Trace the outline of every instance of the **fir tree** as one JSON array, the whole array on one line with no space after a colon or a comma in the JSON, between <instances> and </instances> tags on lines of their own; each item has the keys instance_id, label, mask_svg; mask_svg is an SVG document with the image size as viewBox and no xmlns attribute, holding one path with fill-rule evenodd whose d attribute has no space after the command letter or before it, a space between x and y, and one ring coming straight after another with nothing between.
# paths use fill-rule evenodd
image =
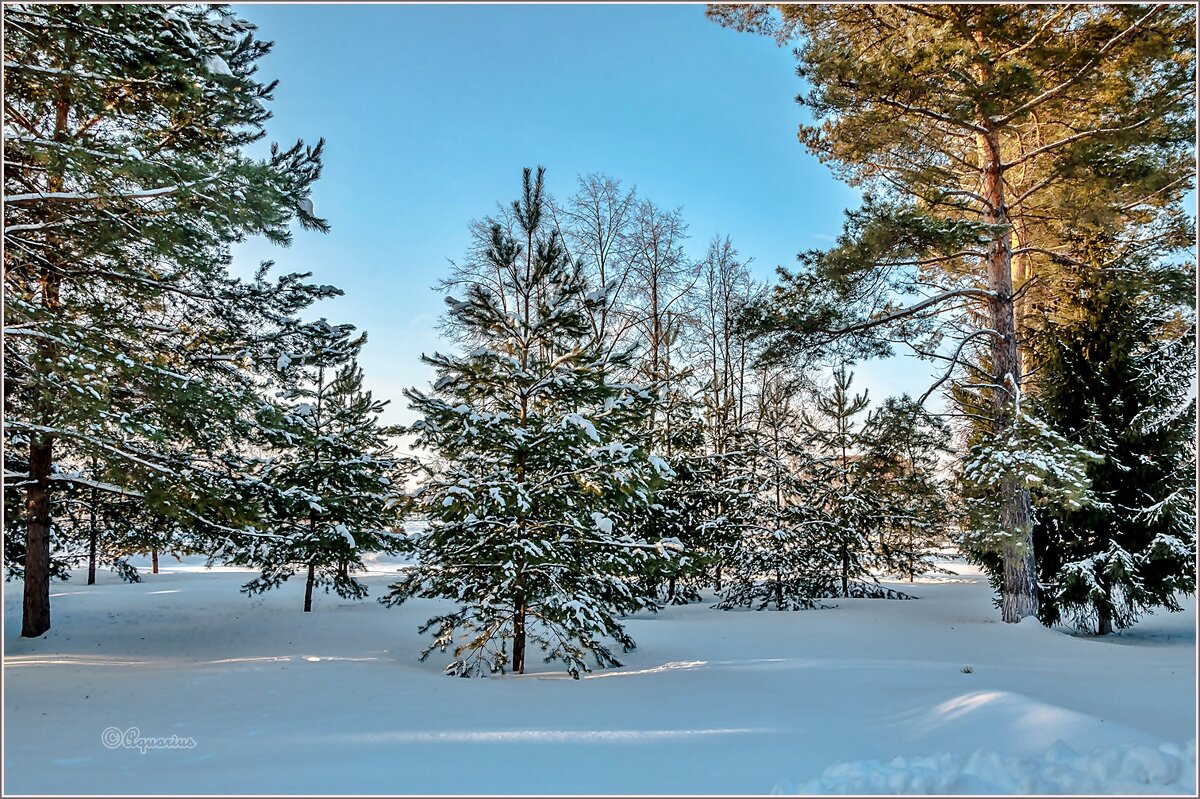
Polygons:
<instances>
[{"instance_id":1,"label":"fir tree","mask_svg":"<svg viewBox=\"0 0 1200 799\"><path fill-rule=\"evenodd\" d=\"M1195 406L1187 388L1194 378L1195 324L1142 260L1129 257L1122 270L1070 269L1070 288L1039 334L1043 359L1038 404L1043 414L1073 442L1099 454L1086 468L1095 501L1083 507L1053 507L1037 521L1037 558L1044 599L1040 616L1046 624L1065 622L1100 635L1129 627L1157 607L1180 611L1178 594L1195 592Z\"/></svg>"},{"instance_id":2,"label":"fir tree","mask_svg":"<svg viewBox=\"0 0 1200 799\"><path fill-rule=\"evenodd\" d=\"M383 600L394 605L413 597L448 597L457 607L426 622L421 631L435 630L435 638L423 655L453 647L454 657L446 672L463 676L509 670L524 673L528 647L543 650L546 661L561 661L573 677L589 669L588 655L601 667L620 664L607 643L610 638L627 650L635 645L617 618L655 605L653 597L630 586L672 542L646 543L622 528L650 499L652 487L670 468L636 442L658 398L643 387L614 381L613 373L632 367L632 353L610 355L591 328L590 313L606 301L604 288L588 292L579 265L567 258L556 232L547 232L542 170L525 172L522 198L511 207L520 240L496 223L486 255L502 288L466 283L464 299L448 298L450 321L474 347L463 354L423 356L439 375L431 394L413 389L405 393L422 418L410 428L418 446L437 455L440 463L418 494L419 507L429 516L429 527L412 541L418 560Z\"/></svg>"},{"instance_id":3,"label":"fir tree","mask_svg":"<svg viewBox=\"0 0 1200 799\"><path fill-rule=\"evenodd\" d=\"M900 597L904 595L881 586L871 570L880 565L879 551L871 545L871 536L883 527L881 516L882 504L874 483L868 477L869 467L864 455L864 419L858 419L869 406L867 391L857 394L851 392L853 377L842 364L833 372L830 389L816 393L811 411L804 414L805 443L811 462L804 474L803 501L818 514L826 531L826 540L834 566L821 595L847 597Z\"/></svg>"}]
</instances>

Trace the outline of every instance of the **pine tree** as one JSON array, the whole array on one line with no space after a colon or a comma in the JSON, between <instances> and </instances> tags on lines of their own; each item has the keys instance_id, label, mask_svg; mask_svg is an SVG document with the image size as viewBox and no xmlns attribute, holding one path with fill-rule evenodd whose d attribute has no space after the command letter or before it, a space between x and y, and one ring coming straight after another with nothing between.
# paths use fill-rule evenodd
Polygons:
<instances>
[{"instance_id":1,"label":"pine tree","mask_svg":"<svg viewBox=\"0 0 1200 799\"><path fill-rule=\"evenodd\" d=\"M242 589L251 594L277 588L299 570L306 572L303 611L311 612L314 589L333 590L339 597L360 599L366 596L367 588L351 574L363 568L363 554L396 552L404 538L392 529L398 526L404 465L386 439L398 431L380 425L378 417L386 405L364 390L356 359L367 338L365 334L352 338L353 325L331 325L323 319L309 325L310 350L281 356L289 381L279 395L280 408L268 412L282 412L284 425L265 427L273 444L258 475L264 488L269 487L264 524L280 537L252 544L232 554L231 561L261 567L262 574Z\"/></svg>"},{"instance_id":2,"label":"pine tree","mask_svg":"<svg viewBox=\"0 0 1200 799\"><path fill-rule=\"evenodd\" d=\"M321 146L274 147L264 160L246 156L244 147L263 137L272 88L254 78L257 63L271 48L225 6L13 4L5 7L5 358L6 508L9 512L5 535L25 538L5 551L20 552L25 583L22 635L38 636L50 627L49 596L56 487L74 483L79 466L97 458L109 473L124 474L124 485L92 484L99 490L142 498L149 510L207 528L242 524L237 507L218 498L229 490L219 455L241 436L257 401L253 373L292 322L296 311L336 289L308 285L300 274L269 281L265 269L249 282L228 275L229 244L251 234L287 244L291 222L322 231L327 224L314 214L309 192L320 171Z\"/></svg>"},{"instance_id":3,"label":"pine tree","mask_svg":"<svg viewBox=\"0 0 1200 799\"><path fill-rule=\"evenodd\" d=\"M804 450L798 446L797 410L794 404L795 383L783 374L765 376L760 386L753 438L746 442L744 465L752 479L748 501L734 524L739 534L726 561L728 580L717 608L750 607L756 609L796 610L823 607L816 597L827 595L829 582L836 569L830 538L832 528L822 510L808 501L802 476L811 465Z\"/></svg>"},{"instance_id":4,"label":"pine tree","mask_svg":"<svg viewBox=\"0 0 1200 799\"><path fill-rule=\"evenodd\" d=\"M413 597L448 597L457 607L426 622L421 631L435 630L434 640L421 656L454 647L454 658L446 673L464 676L507 670L524 673L528 647L543 650L546 661L560 660L573 677L589 669L588 655L601 667L620 665L607 643L610 638L628 650L635 645L618 620L620 616L655 606L654 597L631 587L650 561L666 554L677 542L641 542L623 528L627 519L650 501L652 488L670 468L636 441L658 399L644 387L615 381L612 374L632 367L632 353L610 354L592 331L589 313L606 301L604 288L588 292L578 264L567 257L556 232L547 232L542 169L525 171L522 198L512 204L519 240L496 223L486 252L501 289L467 282L463 299L447 298L450 321L474 347L463 354L423 356L439 375L430 394L414 389L405 393L421 418L410 428L419 447L435 453L440 464L418 493L419 506L430 519L428 529L413 539L417 560L383 601L395 605Z\"/></svg>"},{"instance_id":5,"label":"pine tree","mask_svg":"<svg viewBox=\"0 0 1200 799\"><path fill-rule=\"evenodd\" d=\"M1130 257L1120 270L1078 268L1069 272L1072 284L1039 333L1044 365L1039 376L1039 406L1043 414L1073 442L1099 454L1086 468L1095 501L1084 507L1052 508L1037 521L1037 557L1044 598L1040 616L1046 624L1064 622L1101 635L1131 626L1156 607L1180 611L1177 594L1195 592L1195 402L1187 395L1195 374L1194 322L1172 295L1143 260Z\"/></svg>"},{"instance_id":6,"label":"pine tree","mask_svg":"<svg viewBox=\"0 0 1200 799\"><path fill-rule=\"evenodd\" d=\"M826 530L826 540L834 566L822 591L823 596L890 598L904 597L901 593L881 587L872 571L881 565L878 549L872 546L871 539L883 526L881 511L883 505L874 482L869 477L869 461L865 459L864 419L859 419L869 404L867 392L851 393L853 375L842 364L834 371L830 388L815 395L811 411L804 414L805 442L811 462L803 477L803 501L818 513Z\"/></svg>"},{"instance_id":7,"label":"pine tree","mask_svg":"<svg viewBox=\"0 0 1200 799\"><path fill-rule=\"evenodd\" d=\"M671 539L679 541L684 549L676 557L652 562L657 569L645 575L647 585L669 604L683 604L700 600L700 590L709 575L717 554L712 537L719 498L711 473L714 464L705 449L704 423L699 414L699 403L686 392L686 372L672 373L663 391L657 430L647 436L648 448L662 452L662 458L673 474L654 493L652 501L629 519L634 535L652 540Z\"/></svg>"},{"instance_id":8,"label":"pine tree","mask_svg":"<svg viewBox=\"0 0 1200 799\"><path fill-rule=\"evenodd\" d=\"M949 453L949 430L945 422L925 410L908 396L889 398L870 415L864 430L862 469L874 505L875 531L870 538L881 567L910 579L917 574L937 570L934 561L942 547L949 543L947 528L951 520L947 482L940 473L939 457Z\"/></svg>"}]
</instances>

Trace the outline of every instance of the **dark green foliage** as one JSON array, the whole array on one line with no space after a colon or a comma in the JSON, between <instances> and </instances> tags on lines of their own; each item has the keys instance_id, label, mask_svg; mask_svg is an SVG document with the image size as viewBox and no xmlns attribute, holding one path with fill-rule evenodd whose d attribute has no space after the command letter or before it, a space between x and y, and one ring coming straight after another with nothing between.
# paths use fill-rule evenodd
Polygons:
<instances>
[{"instance_id":1,"label":"dark green foliage","mask_svg":"<svg viewBox=\"0 0 1200 799\"><path fill-rule=\"evenodd\" d=\"M1082 630L1103 633L1130 627L1143 615L1160 607L1180 611L1178 594L1195 592L1196 527L1195 508L1195 404L1188 387L1194 377L1195 331L1190 313L1184 314L1165 292L1154 290L1157 280L1146 281L1146 265L1130 258L1120 271L1083 268L1069 272L1070 291L1039 333L1039 349L1045 361L1039 378L1041 411L1073 440L1102 456L1087 469L1096 501L1084 507L1052 509L1039 520L1036 537L1039 578L1044 586L1041 617L1046 624L1069 623Z\"/></svg>"},{"instance_id":2,"label":"dark green foliage","mask_svg":"<svg viewBox=\"0 0 1200 799\"><path fill-rule=\"evenodd\" d=\"M860 471L866 480L868 494L873 497L875 528L869 537L881 568L911 579L917 574L938 570L933 561L951 541L948 528L952 521L949 488L942 473L940 459L950 454L949 444L950 432L945 422L925 410L908 396L889 398L870 415L863 433L863 452Z\"/></svg>"}]
</instances>

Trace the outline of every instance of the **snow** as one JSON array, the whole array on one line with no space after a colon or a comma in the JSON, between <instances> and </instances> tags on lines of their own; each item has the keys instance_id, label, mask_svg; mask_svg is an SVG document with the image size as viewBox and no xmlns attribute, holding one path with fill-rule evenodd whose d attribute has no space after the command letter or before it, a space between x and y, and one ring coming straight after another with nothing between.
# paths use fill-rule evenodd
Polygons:
<instances>
[{"instance_id":1,"label":"snow","mask_svg":"<svg viewBox=\"0 0 1200 799\"><path fill-rule=\"evenodd\" d=\"M602 513L594 511L591 515L595 528L603 534L608 535L612 533L613 527L613 521Z\"/></svg>"},{"instance_id":2,"label":"snow","mask_svg":"<svg viewBox=\"0 0 1200 799\"><path fill-rule=\"evenodd\" d=\"M229 77L235 77L225 60L219 56L215 55L209 55L206 60L206 66L209 71L214 74Z\"/></svg>"},{"instance_id":3,"label":"snow","mask_svg":"<svg viewBox=\"0 0 1200 799\"><path fill-rule=\"evenodd\" d=\"M914 758L896 757L891 762L863 761L838 764L825 770L819 778L800 786L777 785L775 793L822 794L987 794L1088 794L1195 793L1196 751L1194 738L1182 747L1168 742L1155 747L1140 743L1098 747L1083 755L1059 740L1042 757L1013 757L982 749L968 755L947 754Z\"/></svg>"},{"instance_id":4,"label":"snow","mask_svg":"<svg viewBox=\"0 0 1200 799\"><path fill-rule=\"evenodd\" d=\"M368 559L370 600L358 602L318 593L313 613L301 613L303 580L250 599L237 590L254 572L162 557L162 572L132 586L103 571L93 587L79 578L52 586L54 628L42 639L20 639L21 582L5 584L5 725L5 788L8 793L349 793L460 794L872 792L1046 792L1193 793L1195 722L1195 601L1184 599L1185 613L1153 615L1131 631L1102 639L1074 636L1033 623L1000 624L986 579L973 568L952 561L953 574L885 584L918 596L917 601L834 600L831 610L788 612L717 611L708 603L673 607L625 620L638 646L618 669L593 672L577 682L532 655L529 675L457 680L440 673L450 654L416 660L427 641L415 628L450 603L417 599L391 610L374 602L404 564L396 559ZM194 748L106 749L100 735L107 728L137 728L143 738L191 737Z\"/></svg>"}]
</instances>

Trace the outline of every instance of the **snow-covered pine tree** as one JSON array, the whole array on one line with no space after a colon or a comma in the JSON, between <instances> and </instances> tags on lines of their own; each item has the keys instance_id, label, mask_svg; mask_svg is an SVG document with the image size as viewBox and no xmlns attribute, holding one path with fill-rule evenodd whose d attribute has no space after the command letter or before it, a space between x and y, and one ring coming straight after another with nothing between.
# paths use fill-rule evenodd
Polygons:
<instances>
[{"instance_id":1,"label":"snow-covered pine tree","mask_svg":"<svg viewBox=\"0 0 1200 799\"><path fill-rule=\"evenodd\" d=\"M701 406L688 391L687 371L668 370L669 379L665 381L655 428L647 434L650 449L661 452L673 475L655 491L651 502L629 517L633 534L648 539L668 538L678 540L684 548L676 558L654 561L655 569L644 576L650 588L668 604L684 604L700 600L700 590L711 570L715 552L709 537L716 531L712 523L717 513L715 485L711 471L714 465L705 448L704 422L699 413Z\"/></svg>"},{"instance_id":2,"label":"snow-covered pine tree","mask_svg":"<svg viewBox=\"0 0 1200 799\"><path fill-rule=\"evenodd\" d=\"M374 399L362 386L362 371L356 360L367 334L354 337L352 325L332 325L322 319L308 325L308 351L285 353L279 359L288 381L278 393L278 407L265 410L266 415L281 413L283 424L264 424L269 446L258 476L266 496L265 526L280 538L246 541L241 548L225 555L233 562L260 567L261 575L242 588L253 595L279 586L300 570L306 573L303 611L311 612L314 589L332 590L340 597L362 599L368 591L352 574L362 569L364 553L396 551L405 539L394 530L399 526L405 463L396 457L387 438L398 431L380 424L379 415L388 403Z\"/></svg>"},{"instance_id":3,"label":"snow-covered pine tree","mask_svg":"<svg viewBox=\"0 0 1200 799\"><path fill-rule=\"evenodd\" d=\"M1018 400L1014 405L1012 423L990 436L977 431L963 462L960 483L962 487L965 516L962 533L962 548L970 560L983 566L996 587L1003 582L1006 561L1000 556L1003 551L1013 552L1017 541L1026 540L1030 532L1016 521L997 498L995 486L1003 482L1020 484L1030 491L1032 513L1028 523L1034 524L1047 509L1060 508L1077 510L1092 504L1096 500L1091 490L1087 466L1101 458L1098 454L1068 439L1046 421L1028 412Z\"/></svg>"},{"instance_id":4,"label":"snow-covered pine tree","mask_svg":"<svg viewBox=\"0 0 1200 799\"><path fill-rule=\"evenodd\" d=\"M658 397L642 387L614 381L613 372L629 368L632 353L610 355L591 329L588 311L604 301L604 289L588 292L577 263L567 259L557 235L544 224L543 169L525 170L522 198L513 204L520 241L495 224L487 254L503 290L469 282L462 299L448 298L449 319L475 346L463 354L422 356L439 374L430 394L413 389L405 393L421 418L410 429L418 446L438 456L439 466L418 492L419 507L429 516L429 527L412 541L419 560L381 601L397 605L412 597L448 597L456 607L422 625L436 636L422 656L452 647L455 656L446 673L464 676L507 670L524 673L528 647L543 650L546 662L561 661L573 677L589 669L588 655L601 667L619 665L608 638L629 650L634 644L618 617L655 606L654 597L630 588L649 560L665 556L674 542L645 542L622 529L622 519L649 502L652 487L670 468L636 442Z\"/></svg>"},{"instance_id":5,"label":"snow-covered pine tree","mask_svg":"<svg viewBox=\"0 0 1200 799\"><path fill-rule=\"evenodd\" d=\"M874 530L871 539L880 567L912 580L916 574L938 570L933 561L948 542L947 528L951 520L947 482L939 467L941 456L949 454L950 431L947 425L907 395L898 398L889 397L869 415L863 431L862 473L876 509Z\"/></svg>"},{"instance_id":6,"label":"snow-covered pine tree","mask_svg":"<svg viewBox=\"0 0 1200 799\"><path fill-rule=\"evenodd\" d=\"M1064 298L1039 332L1040 371L1038 405L1043 415L1071 440L1101 456L1085 467L1096 501L1083 507L1051 506L1038 518L1034 536L1042 594L1039 616L1045 624L1064 622L1101 635L1135 625L1139 617L1159 607L1180 611L1178 594L1195 592L1196 530L1195 501L1195 405L1188 388L1194 381L1195 332L1193 315L1186 308L1195 274L1172 265L1164 266L1189 288L1186 294L1171 296L1155 271L1132 257L1119 270L1082 266L1064 269Z\"/></svg>"},{"instance_id":7,"label":"snow-covered pine tree","mask_svg":"<svg viewBox=\"0 0 1200 799\"><path fill-rule=\"evenodd\" d=\"M822 608L816 597L828 594L827 587L835 568L829 536L832 529L822 509L806 502L802 473L811 465L805 452L797 446L798 409L794 405L795 384L784 375L775 373L761 380L755 417L755 432L739 450L739 464L752 479L737 516L725 521L739 533L725 561L723 573L726 577L717 609L743 608L784 610Z\"/></svg>"},{"instance_id":8,"label":"snow-covered pine tree","mask_svg":"<svg viewBox=\"0 0 1200 799\"><path fill-rule=\"evenodd\" d=\"M5 200L4 207L6 552L21 563L25 584L22 636L38 636L50 627L49 590L56 487L80 483L79 468L95 457L124 478L121 485L95 482L86 486L143 500L149 509L207 529L241 523L219 455L241 437L257 398L251 373L299 309L336 289L307 285L300 274L269 281L265 269L249 282L228 276L229 244L251 234L286 244L291 222L322 231L328 225L314 214L309 192L320 171L320 147L273 148L265 160L248 157L243 148L263 137L273 85L255 79L257 63L271 48L225 5L13 4L5 6Z\"/></svg>"},{"instance_id":9,"label":"snow-covered pine tree","mask_svg":"<svg viewBox=\"0 0 1200 799\"><path fill-rule=\"evenodd\" d=\"M804 443L810 462L803 475L802 495L804 503L820 514L828 528L828 544L835 566L821 595L833 597L908 598L905 594L881 586L872 571L881 564L877 553L870 540L881 527L880 514L883 504L867 474L864 433L865 419L858 418L869 407L868 393L852 394L853 375L842 364L834 370L829 390L815 392L811 409L803 414Z\"/></svg>"}]
</instances>

